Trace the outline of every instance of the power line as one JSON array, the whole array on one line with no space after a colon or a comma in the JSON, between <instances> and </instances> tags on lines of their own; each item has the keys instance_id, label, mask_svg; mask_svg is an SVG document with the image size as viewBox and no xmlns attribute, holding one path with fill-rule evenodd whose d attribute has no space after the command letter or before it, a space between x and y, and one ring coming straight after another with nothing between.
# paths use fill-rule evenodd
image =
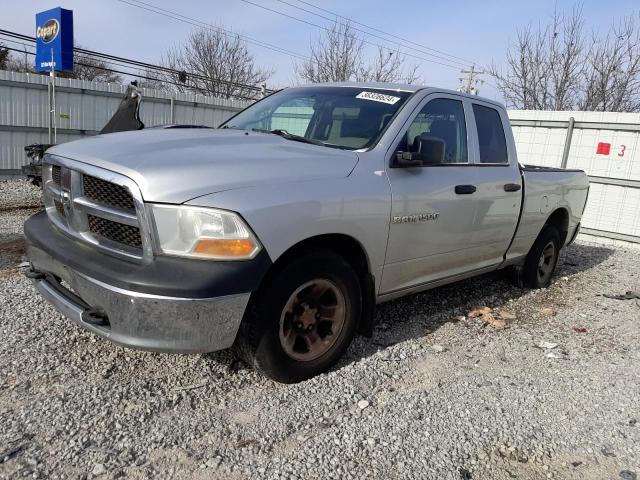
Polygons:
<instances>
[{"instance_id":1,"label":"power line","mask_svg":"<svg viewBox=\"0 0 640 480\"><path fill-rule=\"evenodd\" d=\"M239 37L251 44L293 57L303 60L309 60L309 58L301 54L286 49L245 35L232 32L222 27L210 24L179 13L174 11L168 10L140 0L118 0L119 2L163 16L202 28L212 29L231 37Z\"/></svg>"},{"instance_id":2,"label":"power line","mask_svg":"<svg viewBox=\"0 0 640 480\"><path fill-rule=\"evenodd\" d=\"M227 80L223 80L192 73L184 72L166 67L162 66L107 54L81 48L74 47L74 51L90 57L98 58L105 63L111 63L121 67L131 68L127 65L131 65L174 75L178 76L182 73L186 73L188 78L195 78L206 81L213 81L234 87L243 88L257 92L261 92L262 88L257 86L231 82ZM35 42L35 38L9 31L0 29L0 34L9 36L15 38L20 38L28 41ZM139 75L128 72L116 72L128 75L137 76ZM177 85L181 85L173 82L168 82ZM24 45L26 44L19 42L14 42ZM84 65L93 67L95 65ZM77 64L82 66L82 63Z\"/></svg>"},{"instance_id":3,"label":"power line","mask_svg":"<svg viewBox=\"0 0 640 480\"><path fill-rule=\"evenodd\" d=\"M253 91L257 93L262 92L262 88L257 86L243 84L226 80L212 78L199 74L188 72L184 72L174 69L149 63L86 49L74 47L74 52L82 54L89 57L98 58L105 63L111 63L121 67L130 68L129 65L177 76L181 74L186 73L187 77L204 81L221 83L229 86L243 89ZM6 30L0 29L0 35L25 41L35 43L35 38L30 36ZM141 76L126 72L115 72L135 76ZM183 84L174 83L169 81L169 83L180 86L186 86ZM265 90L266 93L271 93L273 90ZM13 42L25 45L23 42ZM161 79L155 79L161 81Z\"/></svg>"},{"instance_id":4,"label":"power line","mask_svg":"<svg viewBox=\"0 0 640 480\"><path fill-rule=\"evenodd\" d=\"M246 3L255 6L264 10L272 12L311 26L330 32L332 29L286 13L275 9L258 4L249 0L240 0ZM455 69L459 69L459 66L449 64L426 58L422 57L394 48L367 41L368 40L361 39L362 42L369 45L379 47L403 55L409 56L421 60L437 64ZM118 0L123 1L125 0Z\"/></svg>"},{"instance_id":5,"label":"power line","mask_svg":"<svg viewBox=\"0 0 640 480\"><path fill-rule=\"evenodd\" d=\"M353 26L353 24L366 26L361 23L353 21L336 13L330 12L319 7L314 7L328 12L338 17L343 18L347 20L339 23L343 25L350 25L354 30L362 33L382 40L386 42L394 43L399 46L413 50L429 56L449 62L458 64L467 67L470 62L456 60L457 57L444 53L445 56L438 55L406 44L390 40L380 35L366 31L357 27ZM334 22L336 20L301 7L284 0L277 0L277 1L286 5L326 20ZM413 43L400 37L394 35L394 37L399 39L404 42ZM436 50L425 47L423 48L441 53L443 53ZM373 27L365 26L366 28L373 29ZM390 34L383 32L385 35L389 36Z\"/></svg>"},{"instance_id":6,"label":"power line","mask_svg":"<svg viewBox=\"0 0 640 480\"><path fill-rule=\"evenodd\" d=\"M383 34L406 42L431 51L453 58L460 60L466 65L475 63L473 61L438 50L397 35L385 31L357 21L332 11L315 5L304 0L295 0L298 2L307 5L316 9L351 22L355 24Z\"/></svg>"},{"instance_id":7,"label":"power line","mask_svg":"<svg viewBox=\"0 0 640 480\"><path fill-rule=\"evenodd\" d=\"M184 84L173 82L169 80L145 75L136 74L134 75L130 72L118 70L81 62L74 62L75 64L114 73L129 75L144 79L182 87L189 86ZM23 50L11 47L3 47L4 49L32 56L36 56L35 52ZM234 95L234 97L246 100L255 101L256 98L239 95Z\"/></svg>"}]
</instances>

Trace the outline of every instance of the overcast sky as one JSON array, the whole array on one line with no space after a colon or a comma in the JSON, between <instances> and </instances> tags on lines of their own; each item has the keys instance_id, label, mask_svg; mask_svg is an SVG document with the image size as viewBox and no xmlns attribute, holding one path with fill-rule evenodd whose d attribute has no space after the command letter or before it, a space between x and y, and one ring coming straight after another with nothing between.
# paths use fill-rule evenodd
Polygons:
<instances>
[{"instance_id":1,"label":"overcast sky","mask_svg":"<svg viewBox=\"0 0 640 480\"><path fill-rule=\"evenodd\" d=\"M361 0L324 0L320 2L309 0L313 4L414 42L481 65L502 62L508 44L515 37L517 28L547 22L556 4L559 10L570 11L575 2L558 0L463 0L453 1L405 0L369 2ZM34 36L36 12L59 6L73 10L76 42L89 49L155 63L169 47L181 44L193 26L125 3L130 0L61 0L57 2L26 0L0 0L0 28ZM302 55L308 52L310 42L321 34L321 29L263 9L240 0L195 1L143 0L148 3L201 21L224 26L234 31ZM586 0L582 2L588 28L603 28L639 10L640 0ZM425 84L455 89L459 86L460 65L446 66L424 60L430 58L436 62L443 61L414 50L406 51L423 59L407 57L408 63L416 63ZM258 64L277 71L267 84L271 87L281 87L295 82L292 56L255 45L248 45ZM326 27L330 22L275 0L250 0L253 2ZM499 99L493 87L487 84L480 87L480 94ZM293 0L287 2L329 17L329 15ZM380 39L364 36L371 43L383 43Z\"/></svg>"}]
</instances>

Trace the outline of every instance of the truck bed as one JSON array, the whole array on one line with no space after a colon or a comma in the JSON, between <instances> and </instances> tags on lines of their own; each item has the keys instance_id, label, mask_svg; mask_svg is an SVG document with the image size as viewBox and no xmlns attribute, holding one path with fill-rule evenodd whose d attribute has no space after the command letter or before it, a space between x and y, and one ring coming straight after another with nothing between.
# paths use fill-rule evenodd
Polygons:
<instances>
[{"instance_id":1,"label":"truck bed","mask_svg":"<svg viewBox=\"0 0 640 480\"><path fill-rule=\"evenodd\" d=\"M571 169L552 167L540 166L520 164L521 171L526 172L585 172L579 169Z\"/></svg>"},{"instance_id":2,"label":"truck bed","mask_svg":"<svg viewBox=\"0 0 640 480\"><path fill-rule=\"evenodd\" d=\"M512 258L526 255L551 213L559 209L566 211L567 215L566 231L560 232L565 243L571 240L575 235L586 203L589 185L588 178L584 171L577 169L567 169L526 165L520 165L520 170L524 182L522 211L520 221L511 247L506 258Z\"/></svg>"}]
</instances>

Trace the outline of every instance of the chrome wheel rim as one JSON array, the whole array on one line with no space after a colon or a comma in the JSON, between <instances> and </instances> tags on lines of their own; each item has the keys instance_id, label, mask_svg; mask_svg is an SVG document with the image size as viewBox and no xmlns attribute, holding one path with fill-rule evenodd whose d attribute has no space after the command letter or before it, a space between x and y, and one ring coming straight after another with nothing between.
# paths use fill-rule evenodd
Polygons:
<instances>
[{"instance_id":1,"label":"chrome wheel rim","mask_svg":"<svg viewBox=\"0 0 640 480\"><path fill-rule=\"evenodd\" d=\"M537 278L539 283L544 283L550 278L554 268L556 259L556 247L554 241L549 241L543 249L541 254L539 258L537 269Z\"/></svg>"},{"instance_id":2,"label":"chrome wheel rim","mask_svg":"<svg viewBox=\"0 0 640 480\"><path fill-rule=\"evenodd\" d=\"M346 303L344 295L334 283L326 279L315 279L305 283L295 290L288 300L281 315L279 333L280 342L283 349L288 356L298 361L311 361L317 359L333 347L338 339L346 321Z\"/></svg>"}]
</instances>

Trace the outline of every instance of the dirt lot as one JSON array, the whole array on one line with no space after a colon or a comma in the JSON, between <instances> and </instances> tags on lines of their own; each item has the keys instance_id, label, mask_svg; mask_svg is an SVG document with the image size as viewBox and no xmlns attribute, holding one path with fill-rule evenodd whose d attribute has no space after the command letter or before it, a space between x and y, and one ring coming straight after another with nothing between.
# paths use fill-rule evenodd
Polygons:
<instances>
[{"instance_id":1,"label":"dirt lot","mask_svg":"<svg viewBox=\"0 0 640 480\"><path fill-rule=\"evenodd\" d=\"M225 352L202 356L163 355L126 350L80 330L45 303L19 271L21 223L32 210L14 209L21 204L37 204L38 192L22 182L0 182L0 478L169 478L194 479L264 478L607 479L635 480L640 473L640 299L619 300L601 295L640 291L640 250L580 242L565 249L552 287L538 292L514 288L499 274L487 275L379 306L374 339L357 338L342 363L329 373L296 385L280 385L260 377ZM493 311L472 319L468 314L474 307L490 307Z\"/></svg>"}]
</instances>

